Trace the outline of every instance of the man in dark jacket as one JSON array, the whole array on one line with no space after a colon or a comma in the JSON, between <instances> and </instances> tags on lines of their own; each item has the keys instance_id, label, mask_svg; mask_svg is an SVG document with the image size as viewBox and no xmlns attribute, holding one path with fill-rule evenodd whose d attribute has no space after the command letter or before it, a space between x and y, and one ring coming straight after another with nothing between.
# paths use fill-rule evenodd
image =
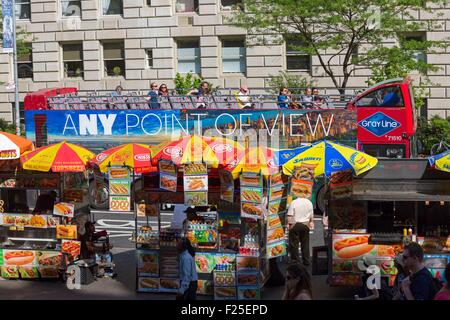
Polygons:
<instances>
[{"instance_id":1,"label":"man in dark jacket","mask_svg":"<svg viewBox=\"0 0 450 320\"><path fill-rule=\"evenodd\" d=\"M407 268L412 274L404 279L401 284L406 300L433 300L438 290L432 275L428 269L424 266L423 261L424 253L422 247L416 243L411 243L405 247L403 254L403 260L405 268Z\"/></svg>"}]
</instances>

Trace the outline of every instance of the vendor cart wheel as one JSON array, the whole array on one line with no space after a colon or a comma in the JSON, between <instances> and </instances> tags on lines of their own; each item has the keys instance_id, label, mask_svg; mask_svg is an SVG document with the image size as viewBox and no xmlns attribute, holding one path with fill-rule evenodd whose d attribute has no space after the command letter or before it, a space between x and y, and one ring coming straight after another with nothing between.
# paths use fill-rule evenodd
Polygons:
<instances>
[{"instance_id":1,"label":"vendor cart wheel","mask_svg":"<svg viewBox=\"0 0 450 320\"><path fill-rule=\"evenodd\" d=\"M323 186L317 191L316 198L316 208L319 212L318 213L322 215L324 213L325 209L325 187Z\"/></svg>"},{"instance_id":2,"label":"vendor cart wheel","mask_svg":"<svg viewBox=\"0 0 450 320\"><path fill-rule=\"evenodd\" d=\"M90 182L89 187L89 194L90 204L91 208L98 209L105 209L107 210L109 206L109 196L108 181L104 179L99 190L96 189L96 184L93 178Z\"/></svg>"}]
</instances>

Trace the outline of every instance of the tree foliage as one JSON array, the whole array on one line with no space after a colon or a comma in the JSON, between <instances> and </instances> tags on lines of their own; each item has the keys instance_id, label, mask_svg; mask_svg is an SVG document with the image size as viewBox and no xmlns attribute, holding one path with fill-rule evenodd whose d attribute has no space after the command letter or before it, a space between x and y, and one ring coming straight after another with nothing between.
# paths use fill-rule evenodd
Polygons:
<instances>
[{"instance_id":1,"label":"tree foliage","mask_svg":"<svg viewBox=\"0 0 450 320\"><path fill-rule=\"evenodd\" d=\"M15 124L13 124L9 122L2 118L0 118L0 131L6 132L14 134L16 134L16 128Z\"/></svg>"},{"instance_id":2,"label":"tree foliage","mask_svg":"<svg viewBox=\"0 0 450 320\"><path fill-rule=\"evenodd\" d=\"M177 93L177 94L181 94L181 95L189 93L190 91L194 89L198 89L203 81L205 81L203 77L198 77L194 75L190 72L189 72L184 75L177 73L175 78L174 79L175 89ZM208 82L209 87L211 90L213 92L218 90L218 86L214 87L212 83Z\"/></svg>"},{"instance_id":3,"label":"tree foliage","mask_svg":"<svg viewBox=\"0 0 450 320\"><path fill-rule=\"evenodd\" d=\"M351 75L356 71L362 69L370 69L379 77L394 73L404 73L410 70L418 70L421 74L433 69L432 65L413 59L414 55L417 50L433 53L447 45L445 41L422 41L408 40L404 37L410 32L433 29L437 26L433 22L414 21L414 12L420 9L439 16L437 8L445 6L446 0L428 0L426 9L422 0L264 0L243 0L246 10L235 11L228 20L232 24L247 29L251 44L261 45L282 44L287 36L294 41L291 47L317 57L325 73L340 92L344 93ZM395 40L389 48L385 44L385 39ZM392 69L402 69L392 73Z\"/></svg>"},{"instance_id":4,"label":"tree foliage","mask_svg":"<svg viewBox=\"0 0 450 320\"><path fill-rule=\"evenodd\" d=\"M280 71L278 75L271 77L268 81L270 87L273 92L274 93L278 94L280 88L285 87L289 88L292 94L304 94L303 90L307 87L314 87L314 81L305 77L298 75L291 74L286 71Z\"/></svg>"},{"instance_id":5,"label":"tree foliage","mask_svg":"<svg viewBox=\"0 0 450 320\"><path fill-rule=\"evenodd\" d=\"M438 116L434 116L429 120L422 118L418 121L417 137L421 144L422 148L421 153L428 155L430 154L430 151L434 144L438 144L442 140L449 144L450 144L450 117L444 119Z\"/></svg>"}]
</instances>

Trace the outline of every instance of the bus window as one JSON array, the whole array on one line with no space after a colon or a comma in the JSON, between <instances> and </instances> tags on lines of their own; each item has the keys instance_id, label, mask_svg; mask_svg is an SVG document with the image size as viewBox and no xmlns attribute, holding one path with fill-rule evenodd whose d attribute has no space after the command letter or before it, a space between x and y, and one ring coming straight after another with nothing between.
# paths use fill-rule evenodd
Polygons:
<instances>
[{"instance_id":1,"label":"bus window","mask_svg":"<svg viewBox=\"0 0 450 320\"><path fill-rule=\"evenodd\" d=\"M403 107L404 104L400 88L399 86L389 86L391 87L386 87L373 91L362 97L356 102L356 107Z\"/></svg>"}]
</instances>

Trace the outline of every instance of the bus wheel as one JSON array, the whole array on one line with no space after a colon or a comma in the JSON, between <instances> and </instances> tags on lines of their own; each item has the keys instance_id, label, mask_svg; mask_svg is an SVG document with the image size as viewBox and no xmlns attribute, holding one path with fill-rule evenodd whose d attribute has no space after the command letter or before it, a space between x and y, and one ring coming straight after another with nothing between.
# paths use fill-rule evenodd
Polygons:
<instances>
[{"instance_id":1,"label":"bus wheel","mask_svg":"<svg viewBox=\"0 0 450 320\"><path fill-rule=\"evenodd\" d=\"M89 190L89 194L90 204L91 208L103 210L107 210L109 207L109 196L108 183L105 179L99 188L96 188L96 183L92 180L90 181Z\"/></svg>"},{"instance_id":2,"label":"bus wheel","mask_svg":"<svg viewBox=\"0 0 450 320\"><path fill-rule=\"evenodd\" d=\"M323 186L317 191L316 200L316 209L317 209L319 214L322 216L325 210L325 187Z\"/></svg>"}]
</instances>

